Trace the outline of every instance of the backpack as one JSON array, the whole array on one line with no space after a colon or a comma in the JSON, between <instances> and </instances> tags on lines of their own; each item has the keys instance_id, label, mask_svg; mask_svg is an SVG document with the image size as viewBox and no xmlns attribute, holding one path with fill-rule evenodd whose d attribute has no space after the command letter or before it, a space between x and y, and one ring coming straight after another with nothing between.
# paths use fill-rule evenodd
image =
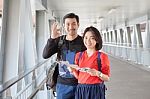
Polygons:
<instances>
[{"instance_id":1,"label":"backpack","mask_svg":"<svg viewBox=\"0 0 150 99\"><path fill-rule=\"evenodd\" d=\"M54 97L56 97L55 94L56 90L56 86L57 80L59 73L58 66L59 66L58 62L54 62L54 64L53 62L48 70L46 80L46 86L47 90L50 90L50 88L53 92ZM59 50L62 45L63 45L64 41L64 40L66 36L61 36L58 43L58 48ZM57 60L60 54L59 53L58 51L57 57L56 61Z\"/></svg>"},{"instance_id":2,"label":"backpack","mask_svg":"<svg viewBox=\"0 0 150 99\"><path fill-rule=\"evenodd\" d=\"M53 89L51 90L56 91L56 87L57 79L59 73L58 68L58 63L56 62L54 62L49 69L47 74L46 83L47 90Z\"/></svg>"}]
</instances>

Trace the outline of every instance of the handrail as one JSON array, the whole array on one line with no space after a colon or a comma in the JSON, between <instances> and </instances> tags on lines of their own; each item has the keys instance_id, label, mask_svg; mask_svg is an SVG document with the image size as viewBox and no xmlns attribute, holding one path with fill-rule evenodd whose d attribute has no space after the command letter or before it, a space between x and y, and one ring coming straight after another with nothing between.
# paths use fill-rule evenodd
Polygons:
<instances>
[{"instance_id":1,"label":"handrail","mask_svg":"<svg viewBox=\"0 0 150 99\"><path fill-rule=\"evenodd\" d=\"M150 51L150 48L138 47L126 46L117 45L107 44L102 44L105 46L109 46L114 47L118 48L116 47L122 48L126 48L135 49L146 50Z\"/></svg>"},{"instance_id":2,"label":"handrail","mask_svg":"<svg viewBox=\"0 0 150 99\"><path fill-rule=\"evenodd\" d=\"M20 76L15 77L10 80L6 82L1 86L0 87L0 94L15 84L20 81L20 80L28 75L38 68L40 67L49 60L48 58L48 60L41 62L36 65L35 66L34 68L24 73L20 74L18 75Z\"/></svg>"},{"instance_id":3,"label":"handrail","mask_svg":"<svg viewBox=\"0 0 150 99\"><path fill-rule=\"evenodd\" d=\"M46 77L41 83L33 92L27 99L33 99L36 94L41 88L45 83L46 81Z\"/></svg>"}]
</instances>

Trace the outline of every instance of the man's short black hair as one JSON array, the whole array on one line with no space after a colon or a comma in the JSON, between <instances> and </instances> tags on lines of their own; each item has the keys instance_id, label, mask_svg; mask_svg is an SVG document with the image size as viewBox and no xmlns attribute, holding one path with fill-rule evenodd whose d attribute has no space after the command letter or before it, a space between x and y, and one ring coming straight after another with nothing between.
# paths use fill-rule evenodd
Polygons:
<instances>
[{"instance_id":1,"label":"man's short black hair","mask_svg":"<svg viewBox=\"0 0 150 99\"><path fill-rule=\"evenodd\" d=\"M68 18L75 18L78 24L79 22L79 16L73 13L70 13L66 14L63 18L63 23L65 23L65 19Z\"/></svg>"}]
</instances>

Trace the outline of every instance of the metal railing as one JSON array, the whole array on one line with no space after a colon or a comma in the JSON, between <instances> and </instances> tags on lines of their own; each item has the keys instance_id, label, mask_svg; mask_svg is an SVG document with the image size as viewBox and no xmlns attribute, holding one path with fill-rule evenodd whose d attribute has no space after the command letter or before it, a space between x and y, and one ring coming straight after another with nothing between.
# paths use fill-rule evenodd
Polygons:
<instances>
[{"instance_id":1,"label":"metal railing","mask_svg":"<svg viewBox=\"0 0 150 99\"><path fill-rule=\"evenodd\" d=\"M103 50L108 53L114 56L121 57L126 60L129 60L138 64L141 64L145 66L150 67L150 60L149 62L150 54L150 48L146 48L140 47L142 45L138 45L124 44L104 44L103 46Z\"/></svg>"},{"instance_id":2,"label":"metal railing","mask_svg":"<svg viewBox=\"0 0 150 99\"><path fill-rule=\"evenodd\" d=\"M44 86L46 79L46 72L47 66L45 69L44 67L45 65L43 64L45 64L50 60L46 60L46 61L41 62L34 66L35 67L29 70L24 73L20 74L16 77L15 77L10 80L6 82L2 85L0 87L0 99L7 99L5 98L14 99L32 99L35 95L41 88L43 86ZM43 72L42 70L41 73L38 72L40 68L41 71L43 68ZM38 79L41 75L42 76L41 78L43 79ZM36 74L38 75L36 78Z\"/></svg>"}]
</instances>

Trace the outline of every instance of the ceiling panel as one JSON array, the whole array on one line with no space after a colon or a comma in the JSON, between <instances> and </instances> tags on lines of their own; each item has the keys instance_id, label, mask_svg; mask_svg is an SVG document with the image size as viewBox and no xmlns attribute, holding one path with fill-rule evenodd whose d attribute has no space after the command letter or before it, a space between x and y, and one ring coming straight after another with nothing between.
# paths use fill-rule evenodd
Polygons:
<instances>
[{"instance_id":1,"label":"ceiling panel","mask_svg":"<svg viewBox=\"0 0 150 99\"><path fill-rule=\"evenodd\" d=\"M80 19L80 23L83 22L85 23L86 22L88 23L96 21L99 22L104 22L102 23L106 25L108 24L112 24L116 23L121 22L128 18L129 19L137 17L141 15L143 15L149 11L150 7L150 0L48 0L49 6L50 9L54 11L55 14L61 17L65 15L65 14L69 12L73 12L79 15ZM99 21L99 20L103 18L103 20Z\"/></svg>"}]
</instances>

